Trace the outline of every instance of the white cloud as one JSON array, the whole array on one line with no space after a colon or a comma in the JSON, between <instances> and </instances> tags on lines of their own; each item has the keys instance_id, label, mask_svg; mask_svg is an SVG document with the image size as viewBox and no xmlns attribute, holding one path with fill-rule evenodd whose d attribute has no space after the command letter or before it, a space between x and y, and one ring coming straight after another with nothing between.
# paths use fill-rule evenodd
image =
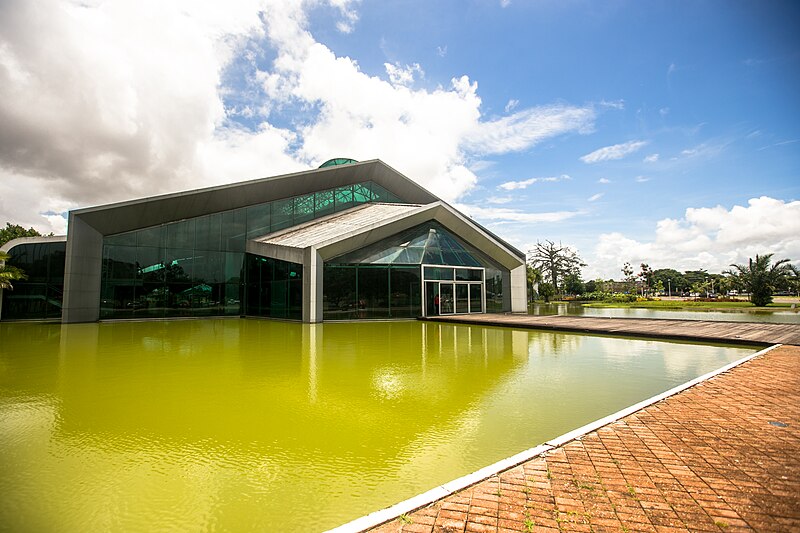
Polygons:
<instances>
[{"instance_id":1,"label":"white cloud","mask_svg":"<svg viewBox=\"0 0 800 533\"><path fill-rule=\"evenodd\" d=\"M597 200L598 200L604 196L604 193L598 193L593 195L586 200L589 202L593 202Z\"/></svg>"},{"instance_id":2,"label":"white cloud","mask_svg":"<svg viewBox=\"0 0 800 533\"><path fill-rule=\"evenodd\" d=\"M665 107L660 109L659 110L659 114L663 117L664 117L669 114L670 110L670 108L669 107Z\"/></svg>"},{"instance_id":3,"label":"white cloud","mask_svg":"<svg viewBox=\"0 0 800 533\"><path fill-rule=\"evenodd\" d=\"M418 63L402 66L397 63L393 64L385 63L384 66L390 81L394 85L411 86L417 76L424 79L424 72Z\"/></svg>"},{"instance_id":4,"label":"white cloud","mask_svg":"<svg viewBox=\"0 0 800 533\"><path fill-rule=\"evenodd\" d=\"M601 178L597 180L597 183L602 184L608 184L612 181L606 178Z\"/></svg>"},{"instance_id":5,"label":"white cloud","mask_svg":"<svg viewBox=\"0 0 800 533\"><path fill-rule=\"evenodd\" d=\"M504 109L506 113L507 113L511 111L517 107L519 103L519 99L510 99L507 103Z\"/></svg>"},{"instance_id":6,"label":"white cloud","mask_svg":"<svg viewBox=\"0 0 800 533\"><path fill-rule=\"evenodd\" d=\"M635 181L638 183L644 183L650 181L652 178L646 176L640 175L635 178Z\"/></svg>"},{"instance_id":7,"label":"white cloud","mask_svg":"<svg viewBox=\"0 0 800 533\"><path fill-rule=\"evenodd\" d=\"M437 55L440 57L445 57L447 54L447 45L443 46L437 46Z\"/></svg>"},{"instance_id":8,"label":"white cloud","mask_svg":"<svg viewBox=\"0 0 800 533\"><path fill-rule=\"evenodd\" d=\"M483 207L466 204L454 204L454 207L471 217L476 219L481 222L496 221L518 222L529 223L547 223L560 222L574 217L584 213L581 211L564 211L533 213L524 212L517 209L505 208Z\"/></svg>"},{"instance_id":9,"label":"white cloud","mask_svg":"<svg viewBox=\"0 0 800 533\"><path fill-rule=\"evenodd\" d=\"M565 175L550 177L536 177L521 181L511 181L503 183L498 187L505 190L518 190L527 188L527 187L536 183L547 182L554 182L570 180L570 176L565 174Z\"/></svg>"},{"instance_id":10,"label":"white cloud","mask_svg":"<svg viewBox=\"0 0 800 533\"><path fill-rule=\"evenodd\" d=\"M580 160L588 164L595 163L603 161L620 159L630 154L635 152L647 144L647 141L630 141L628 142L614 145L601 148L581 157Z\"/></svg>"},{"instance_id":11,"label":"white cloud","mask_svg":"<svg viewBox=\"0 0 800 533\"><path fill-rule=\"evenodd\" d=\"M506 204L512 202L514 198L510 196L506 196L502 197L493 196L486 199L487 203L499 205Z\"/></svg>"},{"instance_id":12,"label":"white cloud","mask_svg":"<svg viewBox=\"0 0 800 533\"><path fill-rule=\"evenodd\" d=\"M619 233L606 233L601 235L591 256L587 257L592 276L620 278L619 269L626 260L635 265L645 261L653 268L674 268L680 271L704 268L716 273L728 268L731 263L742 263L757 254L774 253L776 259L790 258L797 264L800 259L800 201L787 202L764 196L748 200L748 206L688 208L681 219L663 219L657 222L653 239L638 241Z\"/></svg>"},{"instance_id":13,"label":"white cloud","mask_svg":"<svg viewBox=\"0 0 800 533\"><path fill-rule=\"evenodd\" d=\"M649 163L654 163L658 161L660 157L658 153L652 153L654 154L650 154L643 159L644 162Z\"/></svg>"},{"instance_id":14,"label":"white cloud","mask_svg":"<svg viewBox=\"0 0 800 533\"><path fill-rule=\"evenodd\" d=\"M506 8L507 7L511 4L511 0L500 0L500 4L502 8Z\"/></svg>"},{"instance_id":15,"label":"white cloud","mask_svg":"<svg viewBox=\"0 0 800 533\"><path fill-rule=\"evenodd\" d=\"M333 156L344 154L357 159L380 158L449 201L458 198L477 183L477 177L467 164L483 155L525 150L552 136L592 131L595 113L591 106L554 105L512 110L505 116L489 119L483 117L477 83L464 76L454 78L449 87L413 90L407 85L422 74L422 65L388 65L385 77L368 76L352 58L337 56L307 31L307 12L324 3L338 10L336 25L340 31L351 32L358 20L355 2L347 0L308 0L300 3L277 0L241 0L224 4L188 1L122 0L111 2L72 0L6 0L0 4L0 167L5 185L0 204L0 216L48 231L61 223L46 214L71 208L309 168ZM265 70L258 57L275 55ZM241 79L228 79L242 69ZM22 205L30 205L28 214L21 212ZM247 118L245 127L235 121Z\"/></svg>"}]
</instances>

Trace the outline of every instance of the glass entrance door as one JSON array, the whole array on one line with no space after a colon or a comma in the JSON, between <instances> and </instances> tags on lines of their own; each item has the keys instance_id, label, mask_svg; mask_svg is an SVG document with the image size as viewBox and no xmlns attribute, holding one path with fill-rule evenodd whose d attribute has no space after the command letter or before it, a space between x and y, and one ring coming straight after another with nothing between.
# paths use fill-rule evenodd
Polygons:
<instances>
[{"instance_id":1,"label":"glass entrance door","mask_svg":"<svg viewBox=\"0 0 800 533\"><path fill-rule=\"evenodd\" d=\"M455 314L454 305L454 284L450 283L439 283L440 309L440 315Z\"/></svg>"}]
</instances>

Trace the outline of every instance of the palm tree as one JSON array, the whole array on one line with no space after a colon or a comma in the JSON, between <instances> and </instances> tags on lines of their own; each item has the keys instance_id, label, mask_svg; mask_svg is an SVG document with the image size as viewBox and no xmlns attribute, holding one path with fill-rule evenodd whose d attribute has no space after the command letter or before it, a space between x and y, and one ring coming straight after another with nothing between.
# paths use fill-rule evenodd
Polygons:
<instances>
[{"instance_id":1,"label":"palm tree","mask_svg":"<svg viewBox=\"0 0 800 533\"><path fill-rule=\"evenodd\" d=\"M16 267L6 265L4 262L10 258L9 254L0 251L0 289L13 289L11 281L22 280L27 278L23 271Z\"/></svg>"},{"instance_id":2,"label":"palm tree","mask_svg":"<svg viewBox=\"0 0 800 533\"><path fill-rule=\"evenodd\" d=\"M759 307L765 306L772 302L772 293L778 287L785 284L792 277L797 275L797 271L790 263L790 259L781 259L771 264L772 253L760 256L756 255L755 260L750 258L747 265L739 264L731 264L732 269L723 272L730 275L741 288L750 294L750 299L753 304Z\"/></svg>"}]
</instances>

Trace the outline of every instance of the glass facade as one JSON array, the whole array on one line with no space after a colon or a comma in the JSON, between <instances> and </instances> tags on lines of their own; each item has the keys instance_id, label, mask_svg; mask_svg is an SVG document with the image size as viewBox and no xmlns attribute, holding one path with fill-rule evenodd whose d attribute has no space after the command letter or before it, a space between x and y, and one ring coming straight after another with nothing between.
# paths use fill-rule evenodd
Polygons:
<instances>
[{"instance_id":1,"label":"glass facade","mask_svg":"<svg viewBox=\"0 0 800 533\"><path fill-rule=\"evenodd\" d=\"M302 320L302 265L295 263L246 254L246 277L245 310L247 315Z\"/></svg>"},{"instance_id":2,"label":"glass facade","mask_svg":"<svg viewBox=\"0 0 800 533\"><path fill-rule=\"evenodd\" d=\"M484 312L484 292L486 292L486 310L503 310L502 270L480 251L461 240L437 222L430 221L363 248L329 260L323 267L323 320L412 317L423 315L423 281L425 285L426 314L437 314L438 305L446 306L448 313ZM491 301L488 287L491 280ZM484 285L484 271L487 279Z\"/></svg>"},{"instance_id":3,"label":"glass facade","mask_svg":"<svg viewBox=\"0 0 800 533\"><path fill-rule=\"evenodd\" d=\"M62 242L28 243L15 246L9 250L10 259L5 264L21 269L27 275L27 279L14 281L12 290L3 290L2 319L60 319L62 309L66 242Z\"/></svg>"},{"instance_id":4,"label":"glass facade","mask_svg":"<svg viewBox=\"0 0 800 533\"><path fill-rule=\"evenodd\" d=\"M385 318L413 318L421 315L421 288L420 267L411 265L351 265L325 264L323 271L323 320L330 320Z\"/></svg>"},{"instance_id":5,"label":"glass facade","mask_svg":"<svg viewBox=\"0 0 800 533\"><path fill-rule=\"evenodd\" d=\"M284 271L298 273L301 269L274 264L270 267L253 267L254 287L245 284L245 251L247 240L368 202L398 202L398 198L374 182L364 182L198 217L106 237L103 242L103 260L100 318L150 318L184 316L236 315L248 313L286 318L299 318L302 292L299 277L283 279ZM279 304L282 283L286 283L286 302ZM242 304L246 293L256 298L254 304ZM270 304L265 304L266 293Z\"/></svg>"}]
</instances>

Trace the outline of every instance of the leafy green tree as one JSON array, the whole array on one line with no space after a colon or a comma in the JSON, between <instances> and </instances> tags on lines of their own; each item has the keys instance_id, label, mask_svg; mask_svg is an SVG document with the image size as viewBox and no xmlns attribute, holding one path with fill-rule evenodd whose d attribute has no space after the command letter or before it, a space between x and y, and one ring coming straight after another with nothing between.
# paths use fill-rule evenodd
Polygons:
<instances>
[{"instance_id":1,"label":"leafy green tree","mask_svg":"<svg viewBox=\"0 0 800 533\"><path fill-rule=\"evenodd\" d=\"M660 281L667 290L669 294L681 293L690 285L679 271L668 268L654 270L652 278L656 284Z\"/></svg>"},{"instance_id":2,"label":"leafy green tree","mask_svg":"<svg viewBox=\"0 0 800 533\"><path fill-rule=\"evenodd\" d=\"M560 243L557 245L552 241L547 240L543 242L537 242L534 249L528 252L528 260L531 266L540 269L545 280L552 284L555 294L558 294L564 277L570 274L580 274L580 268L586 265L573 249Z\"/></svg>"},{"instance_id":3,"label":"leafy green tree","mask_svg":"<svg viewBox=\"0 0 800 533\"><path fill-rule=\"evenodd\" d=\"M733 278L735 284L743 290L749 293L751 302L758 307L765 306L772 302L773 291L777 288L788 283L791 278L796 278L798 274L797 269L791 265L789 259L782 259L772 263L772 254L756 255L755 260L751 257L747 264L731 264L731 269L724 272Z\"/></svg>"},{"instance_id":4,"label":"leafy green tree","mask_svg":"<svg viewBox=\"0 0 800 533\"><path fill-rule=\"evenodd\" d=\"M583 294L585 288L584 283L579 274L575 273L570 273L565 276L563 282L563 289L566 294L574 295L578 295Z\"/></svg>"},{"instance_id":5,"label":"leafy green tree","mask_svg":"<svg viewBox=\"0 0 800 533\"><path fill-rule=\"evenodd\" d=\"M22 226L8 222L7 222L5 228L0 228L0 246L16 238L25 237L42 236L42 234L33 228L26 229Z\"/></svg>"},{"instance_id":6,"label":"leafy green tree","mask_svg":"<svg viewBox=\"0 0 800 533\"><path fill-rule=\"evenodd\" d=\"M544 282L539 285L539 292L540 296L544 299L545 303L549 303L551 298L556 294L555 290L552 284L548 282Z\"/></svg>"},{"instance_id":7,"label":"leafy green tree","mask_svg":"<svg viewBox=\"0 0 800 533\"><path fill-rule=\"evenodd\" d=\"M532 302L535 298L536 293L537 295L539 284L543 281L541 270L530 265L527 265L526 270L529 299Z\"/></svg>"},{"instance_id":8,"label":"leafy green tree","mask_svg":"<svg viewBox=\"0 0 800 533\"><path fill-rule=\"evenodd\" d=\"M6 252L0 252L0 289L14 289L11 282L13 281L26 279L27 277L22 270L16 267L7 265L4 263L11 257Z\"/></svg>"}]
</instances>

